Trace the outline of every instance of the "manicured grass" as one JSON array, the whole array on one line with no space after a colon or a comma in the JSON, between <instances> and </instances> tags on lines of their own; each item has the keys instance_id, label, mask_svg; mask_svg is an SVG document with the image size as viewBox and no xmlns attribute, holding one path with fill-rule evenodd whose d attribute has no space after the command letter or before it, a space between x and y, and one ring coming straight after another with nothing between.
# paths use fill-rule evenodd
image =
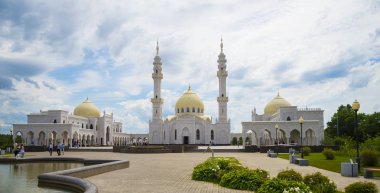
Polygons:
<instances>
[{"instance_id":1,"label":"manicured grass","mask_svg":"<svg viewBox=\"0 0 380 193\"><path fill-rule=\"evenodd\" d=\"M309 160L310 167L311 166L335 172L340 173L341 167L341 163L343 162L347 162L351 159L355 162L355 158L347 156L340 156L336 155L334 160L326 160L323 154L321 153L310 153L310 155L308 156L304 156L304 158ZM279 154L279 156L278 157L289 160L289 154L285 153L286 154ZM363 167L364 169L363 165L360 169L360 174L363 175ZM380 173L374 173L374 176L380 177ZM369 167L372 168L380 168L379 166L377 167Z\"/></svg>"}]
</instances>

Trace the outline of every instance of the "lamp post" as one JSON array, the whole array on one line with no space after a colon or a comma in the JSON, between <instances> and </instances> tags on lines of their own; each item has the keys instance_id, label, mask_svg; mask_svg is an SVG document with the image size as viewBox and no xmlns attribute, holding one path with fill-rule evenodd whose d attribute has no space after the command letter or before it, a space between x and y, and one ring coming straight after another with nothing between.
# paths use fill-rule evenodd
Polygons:
<instances>
[{"instance_id":1,"label":"lamp post","mask_svg":"<svg viewBox=\"0 0 380 193\"><path fill-rule=\"evenodd\" d=\"M10 128L10 132L11 140L11 145L13 145L13 128Z\"/></svg>"},{"instance_id":2,"label":"lamp post","mask_svg":"<svg viewBox=\"0 0 380 193\"><path fill-rule=\"evenodd\" d=\"M278 131L277 133L279 126L278 124L275 125L276 133L276 153L278 156L278 139L277 135Z\"/></svg>"},{"instance_id":3,"label":"lamp post","mask_svg":"<svg viewBox=\"0 0 380 193\"><path fill-rule=\"evenodd\" d=\"M300 148L301 154L301 158L303 159L304 158L303 151L303 139L302 135L303 131L302 130L302 126L304 122L304 120L302 116L301 116L298 121L300 125L301 129L301 150Z\"/></svg>"},{"instance_id":4,"label":"lamp post","mask_svg":"<svg viewBox=\"0 0 380 193\"><path fill-rule=\"evenodd\" d=\"M358 130L357 132L358 128L358 120L357 113L360 107L360 103L356 100L355 100L352 105L352 108L355 112L355 122L354 126L356 138L356 161L358 165L358 171L360 171L360 162L359 149L359 145Z\"/></svg>"}]
</instances>

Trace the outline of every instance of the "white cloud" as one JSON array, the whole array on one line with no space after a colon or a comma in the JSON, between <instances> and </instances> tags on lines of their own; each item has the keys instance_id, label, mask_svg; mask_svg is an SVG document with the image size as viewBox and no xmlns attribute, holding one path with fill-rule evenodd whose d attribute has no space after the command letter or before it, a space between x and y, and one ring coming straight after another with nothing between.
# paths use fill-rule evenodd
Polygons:
<instances>
[{"instance_id":1,"label":"white cloud","mask_svg":"<svg viewBox=\"0 0 380 193\"><path fill-rule=\"evenodd\" d=\"M27 61L30 67L43 69L32 75L10 76L15 90L0 90L1 101L9 101L3 113L26 113L44 108L62 108L71 109L87 95L99 103L100 107L114 112L118 119L123 120L126 131L146 132L151 114L152 64L155 53L155 41L159 39L164 77L162 83L164 102L164 115L173 114L175 102L190 82L191 86L202 98L206 106L206 112L216 118L217 114L217 107L218 80L216 75L220 36L223 36L229 76L227 80L227 90L229 98L229 113L234 133L241 129L241 121L250 120L250 113L253 107L257 107L258 112L262 112L265 104L275 96L277 91L294 105L320 107L325 109L325 121L328 121L339 105L352 102L356 97L362 102L362 111L369 113L379 110L379 93L375 91L380 87L379 74L380 42L380 6L378 1L317 1L313 2L295 1L175 1L126 1L94 2L90 1L43 3L32 1L22 5L5 6L13 14L5 15L0 21L0 61L14 60ZM71 81L65 81L49 73L55 70L79 66L80 74L74 78L69 72L62 71ZM36 82L42 88L38 89L24 80L25 76Z\"/></svg>"}]
</instances>

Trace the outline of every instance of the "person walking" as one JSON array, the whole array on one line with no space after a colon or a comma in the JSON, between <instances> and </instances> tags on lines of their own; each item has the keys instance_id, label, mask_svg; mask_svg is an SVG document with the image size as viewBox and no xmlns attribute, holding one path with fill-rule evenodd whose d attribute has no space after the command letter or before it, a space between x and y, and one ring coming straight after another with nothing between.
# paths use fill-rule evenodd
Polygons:
<instances>
[{"instance_id":1,"label":"person walking","mask_svg":"<svg viewBox=\"0 0 380 193\"><path fill-rule=\"evenodd\" d=\"M57 143L56 152L57 150L57 155L60 156L61 154L61 150L60 143Z\"/></svg>"},{"instance_id":2,"label":"person walking","mask_svg":"<svg viewBox=\"0 0 380 193\"><path fill-rule=\"evenodd\" d=\"M64 150L65 146L63 142L61 145L61 152L63 156L64 154Z\"/></svg>"},{"instance_id":3,"label":"person walking","mask_svg":"<svg viewBox=\"0 0 380 193\"><path fill-rule=\"evenodd\" d=\"M49 151L51 157L52 155L53 149L53 145L50 141L49 147Z\"/></svg>"},{"instance_id":4,"label":"person walking","mask_svg":"<svg viewBox=\"0 0 380 193\"><path fill-rule=\"evenodd\" d=\"M20 150L21 156L22 160L24 158L25 150L24 146L22 143L21 146Z\"/></svg>"},{"instance_id":5,"label":"person walking","mask_svg":"<svg viewBox=\"0 0 380 193\"><path fill-rule=\"evenodd\" d=\"M14 143L13 152L14 152L14 156L17 160L18 150L17 151L18 144L17 143Z\"/></svg>"}]
</instances>

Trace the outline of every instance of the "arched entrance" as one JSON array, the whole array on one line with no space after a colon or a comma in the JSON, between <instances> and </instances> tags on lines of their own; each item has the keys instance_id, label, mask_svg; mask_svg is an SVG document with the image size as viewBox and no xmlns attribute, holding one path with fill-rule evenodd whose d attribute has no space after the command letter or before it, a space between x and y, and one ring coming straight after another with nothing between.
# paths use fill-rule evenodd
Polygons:
<instances>
[{"instance_id":1,"label":"arched entrance","mask_svg":"<svg viewBox=\"0 0 380 193\"><path fill-rule=\"evenodd\" d=\"M183 144L189 144L189 139L190 141L189 136L189 130L187 127L182 130Z\"/></svg>"}]
</instances>

